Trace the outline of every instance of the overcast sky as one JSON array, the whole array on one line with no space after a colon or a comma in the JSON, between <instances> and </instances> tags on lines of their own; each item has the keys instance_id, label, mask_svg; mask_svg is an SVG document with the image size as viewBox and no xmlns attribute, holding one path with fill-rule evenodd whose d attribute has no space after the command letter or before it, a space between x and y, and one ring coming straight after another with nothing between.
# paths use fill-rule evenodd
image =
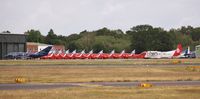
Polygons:
<instances>
[{"instance_id":1,"label":"overcast sky","mask_svg":"<svg viewBox=\"0 0 200 99\"><path fill-rule=\"evenodd\" d=\"M144 24L149 24L155 27L163 27L164 29L177 28L181 26L185 26L190 25L196 27L200 27L200 0L0 0L0 31L4 31L8 30L14 33L23 33L28 30L33 29L40 30L43 35L46 35L48 31L52 28L56 34L68 35L74 33L78 33L84 30L93 31L101 28L106 27L110 29L121 29L124 31L130 30L129 29L134 26Z\"/></svg>"}]
</instances>

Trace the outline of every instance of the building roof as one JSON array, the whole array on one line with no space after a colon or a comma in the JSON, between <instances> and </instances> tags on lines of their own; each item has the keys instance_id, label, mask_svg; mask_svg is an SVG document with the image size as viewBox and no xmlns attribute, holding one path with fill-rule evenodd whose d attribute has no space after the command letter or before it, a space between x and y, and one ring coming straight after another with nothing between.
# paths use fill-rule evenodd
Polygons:
<instances>
[{"instance_id":1,"label":"building roof","mask_svg":"<svg viewBox=\"0 0 200 99\"><path fill-rule=\"evenodd\" d=\"M34 42L27 42L27 45L31 45L44 46L49 46L49 44L40 43Z\"/></svg>"},{"instance_id":2,"label":"building roof","mask_svg":"<svg viewBox=\"0 0 200 99\"><path fill-rule=\"evenodd\" d=\"M23 36L27 34L19 34L7 33L0 33L0 35L22 35Z\"/></svg>"},{"instance_id":3,"label":"building roof","mask_svg":"<svg viewBox=\"0 0 200 99\"><path fill-rule=\"evenodd\" d=\"M200 47L200 45L195 46L198 47Z\"/></svg>"},{"instance_id":4,"label":"building roof","mask_svg":"<svg viewBox=\"0 0 200 99\"><path fill-rule=\"evenodd\" d=\"M0 33L0 42L13 43L25 43L26 41L26 36L28 35L20 34L14 34L6 33L8 34L4 33Z\"/></svg>"}]
</instances>

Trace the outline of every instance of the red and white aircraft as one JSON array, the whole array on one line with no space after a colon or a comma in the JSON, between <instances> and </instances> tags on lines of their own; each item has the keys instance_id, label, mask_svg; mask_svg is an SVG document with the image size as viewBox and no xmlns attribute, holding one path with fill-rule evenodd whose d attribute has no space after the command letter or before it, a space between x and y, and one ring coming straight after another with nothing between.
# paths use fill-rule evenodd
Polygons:
<instances>
[{"instance_id":1,"label":"red and white aircraft","mask_svg":"<svg viewBox=\"0 0 200 99\"><path fill-rule=\"evenodd\" d=\"M112 58L116 59L120 59L123 58L124 53L125 55L125 50L124 50L120 53L114 53L112 56Z\"/></svg>"},{"instance_id":2,"label":"red and white aircraft","mask_svg":"<svg viewBox=\"0 0 200 99\"><path fill-rule=\"evenodd\" d=\"M63 59L64 52L63 54L61 50L60 51L59 50L57 54L53 54L53 56L49 59Z\"/></svg>"},{"instance_id":3,"label":"red and white aircraft","mask_svg":"<svg viewBox=\"0 0 200 99\"><path fill-rule=\"evenodd\" d=\"M118 58L123 59L121 58L127 59L131 58L132 59L136 59L141 58L139 59L148 58L172 58L180 56L181 52L182 52L182 48L181 44L178 44L177 49L175 50L163 52L159 51L146 51L139 54L135 54L135 50L134 50L130 53L125 53L125 50L124 50L120 53L115 53L114 49L110 54L108 53L103 53L103 50L98 53L93 53L93 51L92 49L89 53L85 53L84 49L81 53L76 53L76 50L75 50L71 53L70 54L68 49L65 53L62 53L62 51L60 51L56 54L55 50L53 50L46 56L44 56L40 59L109 59L113 58L116 59L120 59Z\"/></svg>"},{"instance_id":4,"label":"red and white aircraft","mask_svg":"<svg viewBox=\"0 0 200 99\"><path fill-rule=\"evenodd\" d=\"M134 50L130 53L125 53L121 56L126 59L131 58L133 58L131 57L135 54L135 50Z\"/></svg>"},{"instance_id":5,"label":"red and white aircraft","mask_svg":"<svg viewBox=\"0 0 200 99\"><path fill-rule=\"evenodd\" d=\"M112 56L115 52L115 50L112 50L110 54L108 53L104 53L99 57L102 59L108 59L112 58Z\"/></svg>"},{"instance_id":6,"label":"red and white aircraft","mask_svg":"<svg viewBox=\"0 0 200 99\"><path fill-rule=\"evenodd\" d=\"M90 59L91 55L93 54L93 50L92 50L88 53L86 53L81 56L81 59Z\"/></svg>"},{"instance_id":7,"label":"red and white aircraft","mask_svg":"<svg viewBox=\"0 0 200 99\"><path fill-rule=\"evenodd\" d=\"M133 54L131 57L131 58L136 59L144 59L146 54L146 51L143 52L139 54Z\"/></svg>"},{"instance_id":8,"label":"red and white aircraft","mask_svg":"<svg viewBox=\"0 0 200 99\"><path fill-rule=\"evenodd\" d=\"M71 53L69 53L64 56L64 59L73 59L73 57L76 53L76 50L75 50Z\"/></svg>"},{"instance_id":9,"label":"red and white aircraft","mask_svg":"<svg viewBox=\"0 0 200 99\"><path fill-rule=\"evenodd\" d=\"M80 53L75 53L73 57L73 59L82 59L82 57L85 53L85 50L84 50Z\"/></svg>"},{"instance_id":10,"label":"red and white aircraft","mask_svg":"<svg viewBox=\"0 0 200 99\"><path fill-rule=\"evenodd\" d=\"M100 59L102 57L99 57L103 54L103 50L102 50L97 54L91 54L89 58L92 59Z\"/></svg>"},{"instance_id":11,"label":"red and white aircraft","mask_svg":"<svg viewBox=\"0 0 200 99\"><path fill-rule=\"evenodd\" d=\"M59 55L55 56L55 59L65 59L65 57L68 53L69 55L69 50L65 51L65 53L60 53Z\"/></svg>"},{"instance_id":12,"label":"red and white aircraft","mask_svg":"<svg viewBox=\"0 0 200 99\"><path fill-rule=\"evenodd\" d=\"M48 54L48 55L41 57L41 59L52 59L53 55L57 52L56 51L52 49Z\"/></svg>"},{"instance_id":13,"label":"red and white aircraft","mask_svg":"<svg viewBox=\"0 0 200 99\"><path fill-rule=\"evenodd\" d=\"M182 51L182 45L180 44L179 43L176 50L175 50L163 52L159 51L147 51L145 57L143 58L157 58L155 59L164 58L171 58L176 57L180 55Z\"/></svg>"}]
</instances>

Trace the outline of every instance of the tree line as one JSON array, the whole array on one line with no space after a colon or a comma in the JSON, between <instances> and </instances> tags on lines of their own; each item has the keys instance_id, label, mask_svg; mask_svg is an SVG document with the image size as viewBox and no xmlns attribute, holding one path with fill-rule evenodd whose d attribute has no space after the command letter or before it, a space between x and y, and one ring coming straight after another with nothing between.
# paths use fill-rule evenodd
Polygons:
<instances>
[{"instance_id":1,"label":"tree line","mask_svg":"<svg viewBox=\"0 0 200 99\"><path fill-rule=\"evenodd\" d=\"M99 52L100 50L104 50L104 52L109 52L114 49L117 53L125 49L127 51L125 52L130 52L135 49L136 53L140 53L144 51L151 50L166 51L170 50L175 49L178 43L180 43L185 47L190 46L193 50L196 45L200 44L200 27L184 26L180 28L176 29L171 29L167 31L160 27L154 27L150 25L138 25L133 27L129 30L125 32L119 29L115 30L112 30L105 27L101 29L93 31L89 31L85 30L81 32L78 34L72 34L68 36L58 35L57 36L51 28L50 30L46 36L42 35L40 31L32 29L25 32L26 35L27 33L27 41L30 42L36 42L49 44L56 45L64 45L66 49L70 49L70 51L75 50L75 49L78 51L85 50L88 52L89 50L93 50L95 52Z\"/></svg>"}]
</instances>

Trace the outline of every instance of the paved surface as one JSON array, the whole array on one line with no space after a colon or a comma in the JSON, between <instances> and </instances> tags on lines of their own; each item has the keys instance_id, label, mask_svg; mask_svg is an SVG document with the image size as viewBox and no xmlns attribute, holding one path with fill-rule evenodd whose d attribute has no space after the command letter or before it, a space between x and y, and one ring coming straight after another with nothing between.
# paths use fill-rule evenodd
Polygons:
<instances>
[{"instance_id":1,"label":"paved surface","mask_svg":"<svg viewBox=\"0 0 200 99\"><path fill-rule=\"evenodd\" d=\"M146 83L150 83L156 86L186 86L187 85L192 86L196 86L200 85L200 81L161 81L159 82L148 82ZM104 86L137 86L142 82L96 82L95 84L101 85Z\"/></svg>"},{"instance_id":2,"label":"paved surface","mask_svg":"<svg viewBox=\"0 0 200 99\"><path fill-rule=\"evenodd\" d=\"M77 86L78 88L79 85L75 85L71 83L55 83L49 84L43 83L45 84L40 83L42 84L30 84L26 83L28 84L24 83L26 84L0 84L0 90L11 90L26 89L46 89L55 88L70 87L76 87Z\"/></svg>"},{"instance_id":3,"label":"paved surface","mask_svg":"<svg viewBox=\"0 0 200 99\"><path fill-rule=\"evenodd\" d=\"M137 86L142 82L90 82L88 83L46 83L36 84L32 83L22 84L0 84L0 90L11 90L28 89L49 89L56 88L73 87L81 87L98 86L124 86L129 87L133 86ZM163 81L159 82L147 82L153 84L155 86L200 86L200 81Z\"/></svg>"}]
</instances>

